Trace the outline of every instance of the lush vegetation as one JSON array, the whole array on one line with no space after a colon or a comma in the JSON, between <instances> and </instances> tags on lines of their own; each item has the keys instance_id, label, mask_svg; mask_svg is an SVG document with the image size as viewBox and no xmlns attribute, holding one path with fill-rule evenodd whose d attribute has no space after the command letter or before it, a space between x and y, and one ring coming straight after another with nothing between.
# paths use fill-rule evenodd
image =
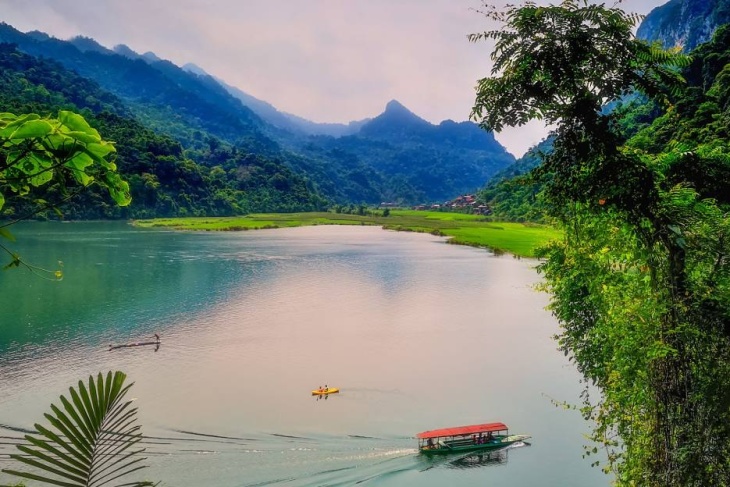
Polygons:
<instances>
[{"instance_id":1,"label":"lush vegetation","mask_svg":"<svg viewBox=\"0 0 730 487\"><path fill-rule=\"evenodd\" d=\"M224 231L293 227L309 225L378 225L390 230L423 232L450 237L449 242L480 247L485 247L498 252L506 252L519 256L534 257L536 248L560 237L560 232L550 227L538 225L526 225L515 223L492 223L477 215L437 212L428 212L408 210L389 210L386 214L373 212L369 214L325 213L273 214L252 214L241 217L219 218L199 218L139 220L133 223L141 227L187 230Z\"/></svg>"},{"instance_id":2,"label":"lush vegetation","mask_svg":"<svg viewBox=\"0 0 730 487\"><path fill-rule=\"evenodd\" d=\"M13 46L0 44L0 103L4 111L19 113L54 113L59 108L82 113L90 126L104 134L105 138L115 142L117 171L129 181L133 204L123 208L108 204L99 190L93 187L71 200L60 188L44 189L43 194L31 191L27 197L7 204L2 210L6 219L33 213L39 218L54 218L58 215L52 210L39 211L33 200L41 197L55 207L64 201L63 216L68 219L127 218L159 216L228 215L257 211L317 210L326 206L328 202L315 191L310 183L279 160L254 154L249 151L200 132L190 133L196 148L185 150L179 142L168 136L155 133L135 119L122 100L90 81L64 68L56 62L32 57L19 51Z\"/></svg>"},{"instance_id":3,"label":"lush vegetation","mask_svg":"<svg viewBox=\"0 0 730 487\"><path fill-rule=\"evenodd\" d=\"M526 154L504 170L498 173L483 189L478 192L478 202L487 205L490 209L492 218L501 221L548 223L552 220L548 216L546 207L541 196L543 186L538 179L534 177L531 171L540 165L543 156L552 150L552 139L548 138L533 148Z\"/></svg>"},{"instance_id":4,"label":"lush vegetation","mask_svg":"<svg viewBox=\"0 0 730 487\"><path fill-rule=\"evenodd\" d=\"M30 208L27 214L17 215L15 219L0 225L0 237L12 241L13 237L7 228L18 220L30 217L54 207L45 199L28 197L34 194L44 195L54 191L65 196L82 190L93 184L109 193L118 206L127 206L130 202L129 184L119 176L113 159L116 152L114 145L103 139L80 115L67 111L60 111L57 118L48 117L42 118L38 114L30 113L18 116L8 112L0 113L0 211L13 205L17 200L26 201ZM1 243L0 248L12 258L5 268L23 265L31 270L52 273L57 280L63 276L60 270L52 271L35 267L21 259L19 255Z\"/></svg>"},{"instance_id":5,"label":"lush vegetation","mask_svg":"<svg viewBox=\"0 0 730 487\"><path fill-rule=\"evenodd\" d=\"M80 380L77 389L69 388L69 398L60 395L61 407L51 404L52 413L44 415L50 423L48 427L35 423L35 435L25 435L27 443L16 445L21 453L9 455L13 459L27 467L33 467L30 471L3 468L3 472L19 477L51 485L70 487L98 487L109 484L146 467L141 463L147 459L140 456L146 449L138 447L142 437L140 426L136 424L136 408L130 407L133 401L123 398L133 384L123 384L127 376L121 372L108 372L105 378L100 372L97 378L89 376L88 387ZM140 481L122 484L132 487L153 486L152 482Z\"/></svg>"},{"instance_id":6,"label":"lush vegetation","mask_svg":"<svg viewBox=\"0 0 730 487\"><path fill-rule=\"evenodd\" d=\"M637 18L620 10L577 0L567 0L556 6L519 5L494 16L503 21L505 29L473 36L473 40L495 38L493 75L480 81L473 115L492 130L538 118L555 125L553 149L533 174L549 216L563 225L565 238L548 246L542 254L548 260L540 267L552 296L551 308L561 323L560 346L599 394L586 389L581 412L595 424L592 438L607 454L606 471L614 471L618 485L673 486L729 485L730 479L730 289L728 196L730 192L728 136L729 117L728 30L719 31L713 44L702 46L691 61L680 54L666 52L635 39L631 33ZM627 111L603 109L638 91L651 102ZM649 126L653 113L663 114ZM681 67L688 84L678 75Z\"/></svg>"}]
</instances>

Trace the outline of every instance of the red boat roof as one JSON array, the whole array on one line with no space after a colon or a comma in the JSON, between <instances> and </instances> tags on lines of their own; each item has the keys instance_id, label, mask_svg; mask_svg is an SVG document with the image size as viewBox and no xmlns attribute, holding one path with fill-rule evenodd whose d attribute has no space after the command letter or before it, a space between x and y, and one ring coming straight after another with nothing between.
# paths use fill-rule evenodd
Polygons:
<instances>
[{"instance_id":1,"label":"red boat roof","mask_svg":"<svg viewBox=\"0 0 730 487\"><path fill-rule=\"evenodd\" d=\"M482 432L493 432L505 430L509 429L504 423L488 423L486 424L472 425L441 429L422 432L417 434L417 439L422 439L442 437L455 436L474 434Z\"/></svg>"}]
</instances>

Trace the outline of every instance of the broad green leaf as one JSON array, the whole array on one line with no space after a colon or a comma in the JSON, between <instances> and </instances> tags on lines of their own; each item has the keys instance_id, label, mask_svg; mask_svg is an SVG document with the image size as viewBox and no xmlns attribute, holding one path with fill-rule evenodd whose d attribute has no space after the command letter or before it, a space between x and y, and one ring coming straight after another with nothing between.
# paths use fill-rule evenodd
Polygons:
<instances>
[{"instance_id":1,"label":"broad green leaf","mask_svg":"<svg viewBox=\"0 0 730 487\"><path fill-rule=\"evenodd\" d=\"M97 134L91 134L86 132L76 131L70 131L66 132L63 132L65 136L69 137L75 140L77 140L85 144L97 143L101 141L101 137Z\"/></svg>"},{"instance_id":2,"label":"broad green leaf","mask_svg":"<svg viewBox=\"0 0 730 487\"><path fill-rule=\"evenodd\" d=\"M120 177L118 173L107 173L105 176L105 182L111 196L119 206L126 206L130 204L132 200L129 184Z\"/></svg>"},{"instance_id":3,"label":"broad green leaf","mask_svg":"<svg viewBox=\"0 0 730 487\"><path fill-rule=\"evenodd\" d=\"M33 167L33 172L26 170L26 172L31 176L29 180L30 184L36 187L44 185L52 179L54 175L54 171L51 168L53 161L44 153L32 153L27 157L27 168Z\"/></svg>"},{"instance_id":4,"label":"broad green leaf","mask_svg":"<svg viewBox=\"0 0 730 487\"><path fill-rule=\"evenodd\" d=\"M40 119L40 116L36 114L25 114L15 118L14 120L10 121L4 126L0 130L0 138L8 138L17 128L23 124L28 121L36 120Z\"/></svg>"},{"instance_id":5,"label":"broad green leaf","mask_svg":"<svg viewBox=\"0 0 730 487\"><path fill-rule=\"evenodd\" d=\"M117 152L113 144L108 142L104 142L98 143L95 142L87 144L86 151L93 157L98 160L101 160L111 153Z\"/></svg>"},{"instance_id":6,"label":"broad green leaf","mask_svg":"<svg viewBox=\"0 0 730 487\"><path fill-rule=\"evenodd\" d=\"M10 140L14 140L34 138L39 138L50 134L53 130L53 126L48 122L44 120L31 120L24 123L19 127L8 137Z\"/></svg>"},{"instance_id":7,"label":"broad green leaf","mask_svg":"<svg viewBox=\"0 0 730 487\"><path fill-rule=\"evenodd\" d=\"M10 239L9 234L6 229L0 229L0 236L1 236L7 239ZM5 203L5 199L3 194L1 192L0 195L0 210L2 209Z\"/></svg>"},{"instance_id":8,"label":"broad green leaf","mask_svg":"<svg viewBox=\"0 0 730 487\"><path fill-rule=\"evenodd\" d=\"M94 164L90 156L83 152L78 152L71 160L67 161L64 165L71 170L75 180L81 184L86 186L92 182L94 178L86 172L86 168Z\"/></svg>"},{"instance_id":9,"label":"broad green leaf","mask_svg":"<svg viewBox=\"0 0 730 487\"><path fill-rule=\"evenodd\" d=\"M92 166L94 162L91 157L87 154L83 152L78 152L74 157L69 160L64 164L66 167L80 171L85 171L87 167Z\"/></svg>"},{"instance_id":10,"label":"broad green leaf","mask_svg":"<svg viewBox=\"0 0 730 487\"><path fill-rule=\"evenodd\" d=\"M62 124L73 132L82 132L96 136L99 136L98 132L90 126L86 120L81 115L68 111L59 111L58 119Z\"/></svg>"},{"instance_id":11,"label":"broad green leaf","mask_svg":"<svg viewBox=\"0 0 730 487\"><path fill-rule=\"evenodd\" d=\"M57 153L59 151L71 150L75 146L75 142L73 138L69 137L64 134L56 132L56 133L51 134L44 138L41 143L45 149L53 153Z\"/></svg>"},{"instance_id":12,"label":"broad green leaf","mask_svg":"<svg viewBox=\"0 0 730 487\"><path fill-rule=\"evenodd\" d=\"M53 172L49 170L45 170L39 172L28 180L31 185L37 187L43 186L47 183L52 180L53 176Z\"/></svg>"}]
</instances>

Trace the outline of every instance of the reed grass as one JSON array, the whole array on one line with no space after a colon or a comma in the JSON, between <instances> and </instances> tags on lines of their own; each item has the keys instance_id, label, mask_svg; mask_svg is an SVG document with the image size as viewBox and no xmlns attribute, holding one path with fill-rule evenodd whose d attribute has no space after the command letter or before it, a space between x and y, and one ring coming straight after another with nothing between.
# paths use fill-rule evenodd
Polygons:
<instances>
[{"instance_id":1,"label":"reed grass","mask_svg":"<svg viewBox=\"0 0 730 487\"><path fill-rule=\"evenodd\" d=\"M553 227L542 225L486 221L482 216L457 213L436 212L409 210L392 210L388 217L379 216L343 214L325 212L252 214L238 217L161 218L146 220L137 220L132 223L137 227L201 231L237 231L319 225L376 225L391 230L420 232L446 236L451 243L488 248L498 253L508 253L522 257L534 257L536 248L562 236L561 232Z\"/></svg>"}]
</instances>

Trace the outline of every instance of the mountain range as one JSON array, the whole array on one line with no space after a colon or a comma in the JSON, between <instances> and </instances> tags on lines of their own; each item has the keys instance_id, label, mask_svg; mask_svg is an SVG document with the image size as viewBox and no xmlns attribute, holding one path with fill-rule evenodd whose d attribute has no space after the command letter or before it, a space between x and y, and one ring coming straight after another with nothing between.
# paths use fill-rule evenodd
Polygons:
<instances>
[{"instance_id":1,"label":"mountain range","mask_svg":"<svg viewBox=\"0 0 730 487\"><path fill-rule=\"evenodd\" d=\"M180 67L149 52L140 55L123 44L110 49L87 37L60 40L38 31L24 33L6 24L0 24L0 42L11 44L20 52L38 59L49 59L79 76L95 83L106 95L76 100L76 108L98 114L108 111L133 119L147 129L175 139L192 162L210 166L211 162L199 157L201 151L211 151L211 144L255 156L283 166L295 176L302 179L313 194L332 204L375 204L385 201L406 204L443 201L480 188L495 174L514 162L514 158L492 136L473 123L447 121L434 125L422 119L395 100L388 103L382 113L369 119L343 124L320 124L284 112L212 76L193 64ZM115 97L115 108L100 101L98 97Z\"/></svg>"}]
</instances>

